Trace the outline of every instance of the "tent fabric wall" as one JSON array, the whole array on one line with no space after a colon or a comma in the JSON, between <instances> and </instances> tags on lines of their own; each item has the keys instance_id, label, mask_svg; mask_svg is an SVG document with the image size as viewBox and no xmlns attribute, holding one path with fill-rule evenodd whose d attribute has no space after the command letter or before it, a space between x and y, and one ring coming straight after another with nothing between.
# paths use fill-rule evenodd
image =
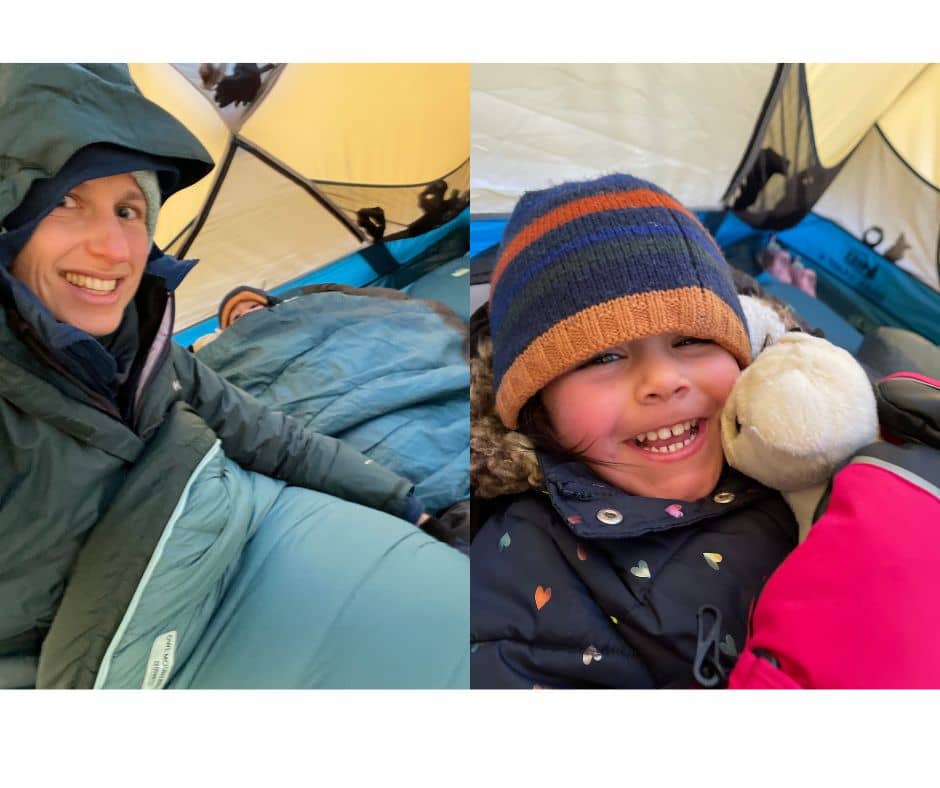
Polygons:
<instances>
[{"instance_id":1,"label":"tent fabric wall","mask_svg":"<svg viewBox=\"0 0 940 788\"><path fill-rule=\"evenodd\" d=\"M878 228L883 241L874 245L883 254L900 241L908 247L895 264L935 290L940 290L940 191L916 175L892 147L879 129L875 128L868 133L815 207L817 213L834 221L856 238L862 238L869 228Z\"/></svg>"},{"instance_id":2,"label":"tent fabric wall","mask_svg":"<svg viewBox=\"0 0 940 788\"><path fill-rule=\"evenodd\" d=\"M764 141L759 123L774 111L774 102L795 101L789 94L772 94L777 68L774 64L719 64L517 65L474 65L471 82L473 173L471 192L474 214L507 214L525 190L613 171L625 171L660 184L693 209L730 206L741 192L732 188L734 176L746 175L748 161L754 162ZM898 267L936 291L940 291L940 70L939 64L801 64L791 66L803 79L800 102L803 162L815 162L808 173L796 168L789 177L809 174L807 195L801 192L795 208L768 225L783 230L796 224L811 208L859 239L870 226L882 228L885 242L876 248L883 254L900 238L901 255L887 255ZM781 178L770 174L766 204L773 208L772 190L781 188Z\"/></svg>"},{"instance_id":3,"label":"tent fabric wall","mask_svg":"<svg viewBox=\"0 0 940 788\"><path fill-rule=\"evenodd\" d=\"M784 80L775 88L728 197L734 197L731 208L748 223L763 229L785 230L796 225L812 209L862 240L869 228L879 228L873 237L884 236L880 251L900 268L938 291L937 250L940 239L940 215L936 210L940 193L931 181L938 144L934 105L940 97L940 73L922 64L802 64L784 67ZM894 140L890 139L885 127L890 127ZM917 110L928 108L923 118Z\"/></svg>"},{"instance_id":4,"label":"tent fabric wall","mask_svg":"<svg viewBox=\"0 0 940 788\"><path fill-rule=\"evenodd\" d=\"M936 64L871 64L557 65L474 65L471 84L471 114L473 151L471 305L485 301L494 229L524 192L575 178L590 178L619 169L659 183L694 210L737 220L736 238L750 265L775 230L781 243L818 274L817 297L863 333L883 324L915 331L937 343L940 336L940 191L937 186L940 163L940 67ZM752 193L745 194L749 174Z\"/></svg>"},{"instance_id":5,"label":"tent fabric wall","mask_svg":"<svg viewBox=\"0 0 940 788\"><path fill-rule=\"evenodd\" d=\"M429 182L454 169L467 158L469 139L467 97L469 66L456 64L292 64L285 66L271 92L240 129L241 136L268 151L273 157L289 163L302 175L310 180L368 184L404 184Z\"/></svg>"},{"instance_id":6,"label":"tent fabric wall","mask_svg":"<svg viewBox=\"0 0 940 788\"><path fill-rule=\"evenodd\" d=\"M897 265L935 290L940 291L940 65L934 64L917 70L916 77L905 85L889 108L880 115L848 158L840 173L814 209L861 239L868 228L879 227L885 241L875 246L883 254L899 242Z\"/></svg>"},{"instance_id":7,"label":"tent fabric wall","mask_svg":"<svg viewBox=\"0 0 940 788\"><path fill-rule=\"evenodd\" d=\"M217 163L211 176L167 201L157 229L156 242L175 255L198 258L200 263L178 290L177 326L184 330L214 315L220 296L240 283L271 290L374 243L376 230L369 232L360 211L379 212L384 233L393 236L426 231L451 219L469 199L469 64L263 64L131 64L131 73L144 94L179 118L204 144ZM254 92L223 100L220 86L228 76L234 80L240 66L256 69Z\"/></svg>"},{"instance_id":8,"label":"tent fabric wall","mask_svg":"<svg viewBox=\"0 0 940 788\"><path fill-rule=\"evenodd\" d=\"M863 138L869 130L925 68L924 64L830 64L806 63L806 80L811 111L816 152L822 165L828 168L837 166Z\"/></svg>"},{"instance_id":9,"label":"tent fabric wall","mask_svg":"<svg viewBox=\"0 0 940 788\"><path fill-rule=\"evenodd\" d=\"M940 188L940 64L931 64L918 73L917 78L908 85L891 106L878 120L878 126L890 144L917 175L935 188Z\"/></svg>"},{"instance_id":10,"label":"tent fabric wall","mask_svg":"<svg viewBox=\"0 0 940 788\"><path fill-rule=\"evenodd\" d=\"M660 185L690 205L706 207L718 204L747 147L776 68L774 64L474 64L471 79L471 134L473 165L471 197L473 213L508 213L524 191L615 171L626 171Z\"/></svg>"},{"instance_id":11,"label":"tent fabric wall","mask_svg":"<svg viewBox=\"0 0 940 788\"><path fill-rule=\"evenodd\" d=\"M433 281L439 282L442 269L452 269L448 276L460 277L452 272L463 265L450 264L466 255L470 222L469 208L465 208L459 215L436 228L417 236L391 240L384 244L383 251L395 268L385 276L379 276L368 256L377 246L367 247L332 261L328 264L305 272L302 276L279 285L266 288L275 296L286 297L305 286L327 283L340 283L352 286L378 286L400 289L409 293L413 285L425 293L425 298L437 298L449 304L458 297L447 287L446 292L435 296L431 294ZM199 338L218 329L217 315L214 311L211 316L176 333L173 339L183 346L190 346ZM468 277L462 277L456 286L467 287ZM452 307L456 313L462 314L464 310ZM196 273L198 265L190 275Z\"/></svg>"}]
</instances>

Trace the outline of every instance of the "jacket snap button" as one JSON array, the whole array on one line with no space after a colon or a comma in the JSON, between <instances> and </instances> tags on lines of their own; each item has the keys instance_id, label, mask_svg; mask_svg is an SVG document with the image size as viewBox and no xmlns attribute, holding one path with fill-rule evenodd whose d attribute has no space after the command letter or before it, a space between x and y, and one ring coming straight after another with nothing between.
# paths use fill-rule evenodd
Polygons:
<instances>
[{"instance_id":1,"label":"jacket snap button","mask_svg":"<svg viewBox=\"0 0 940 788\"><path fill-rule=\"evenodd\" d=\"M606 525L617 525L623 521L623 515L617 510L608 508L599 510L596 515L597 519L602 523Z\"/></svg>"},{"instance_id":2,"label":"jacket snap button","mask_svg":"<svg viewBox=\"0 0 940 788\"><path fill-rule=\"evenodd\" d=\"M726 504L731 502L735 500L735 495L730 492L718 492L713 498L714 502L721 504Z\"/></svg>"}]
</instances>

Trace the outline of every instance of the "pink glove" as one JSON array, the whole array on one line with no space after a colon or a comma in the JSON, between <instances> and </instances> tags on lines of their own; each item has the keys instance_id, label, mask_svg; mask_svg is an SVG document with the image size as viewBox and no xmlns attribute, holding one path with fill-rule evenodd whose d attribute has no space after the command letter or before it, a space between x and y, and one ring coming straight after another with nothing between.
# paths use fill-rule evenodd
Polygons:
<instances>
[{"instance_id":1,"label":"pink glove","mask_svg":"<svg viewBox=\"0 0 940 788\"><path fill-rule=\"evenodd\" d=\"M863 450L835 476L826 512L814 525L807 539L790 554L768 581L756 604L747 643L729 679L729 688L940 688L940 573L936 572L940 549L940 447L933 445L936 433L923 425L937 424L940 381L903 372L885 379L876 386L883 423L888 420L899 434L914 437L909 427L920 425L916 434L920 442L895 445L880 441Z\"/></svg>"}]
</instances>

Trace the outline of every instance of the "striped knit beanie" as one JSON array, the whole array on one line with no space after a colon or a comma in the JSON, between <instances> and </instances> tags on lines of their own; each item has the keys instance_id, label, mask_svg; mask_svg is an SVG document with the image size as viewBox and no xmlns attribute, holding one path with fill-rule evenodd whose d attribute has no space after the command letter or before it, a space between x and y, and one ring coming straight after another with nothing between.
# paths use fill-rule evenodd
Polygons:
<instances>
[{"instance_id":1,"label":"striped knit beanie","mask_svg":"<svg viewBox=\"0 0 940 788\"><path fill-rule=\"evenodd\" d=\"M689 210L657 186L627 175L616 174L585 182L575 182L524 194L512 213L503 236L499 258L491 277L490 314L497 413L508 428L516 428L520 409L551 380L605 350L631 340L661 333L678 333L712 340L728 350L743 367L750 362L750 346L744 315L731 278L729 267L713 238Z\"/></svg>"}]
</instances>

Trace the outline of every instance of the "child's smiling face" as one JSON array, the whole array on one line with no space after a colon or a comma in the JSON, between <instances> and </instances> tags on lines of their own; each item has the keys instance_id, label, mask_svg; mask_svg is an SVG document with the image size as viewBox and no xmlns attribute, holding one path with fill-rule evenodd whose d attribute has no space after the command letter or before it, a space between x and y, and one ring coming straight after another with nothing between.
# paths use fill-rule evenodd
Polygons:
<instances>
[{"instance_id":1,"label":"child's smiling face","mask_svg":"<svg viewBox=\"0 0 940 788\"><path fill-rule=\"evenodd\" d=\"M540 395L558 441L565 447L580 452L585 462L598 476L629 493L649 497L690 501L706 496L716 485L724 464L718 416L741 370L730 352L710 341L674 334L659 334L627 342L608 350L549 383Z\"/></svg>"}]
</instances>

